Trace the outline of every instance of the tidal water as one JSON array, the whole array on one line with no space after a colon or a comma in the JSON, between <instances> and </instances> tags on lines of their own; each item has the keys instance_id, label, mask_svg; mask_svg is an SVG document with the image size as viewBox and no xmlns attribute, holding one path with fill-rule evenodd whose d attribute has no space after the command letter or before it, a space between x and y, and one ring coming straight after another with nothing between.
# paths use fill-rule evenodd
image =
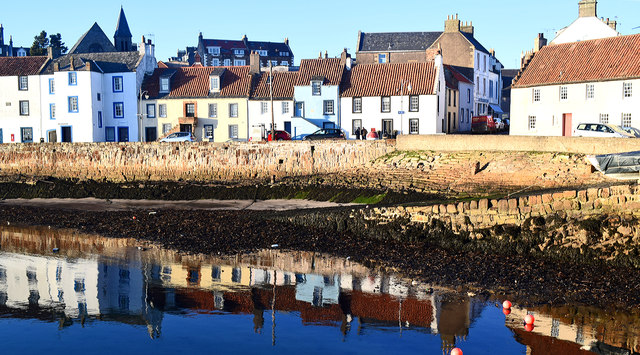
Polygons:
<instances>
[{"instance_id":1,"label":"tidal water","mask_svg":"<svg viewBox=\"0 0 640 355\"><path fill-rule=\"evenodd\" d=\"M0 351L4 354L188 354L228 353L389 354L448 354L456 346L468 354L630 354L639 351L640 319L624 312L575 307L553 308L523 308L515 305L507 316L497 300L483 298L417 282L393 273L369 269L351 261L313 253L270 250L230 257L186 255L127 239L112 239L44 228L2 227L0 231ZM536 317L534 329L526 329L522 321L527 313Z\"/></svg>"}]
</instances>

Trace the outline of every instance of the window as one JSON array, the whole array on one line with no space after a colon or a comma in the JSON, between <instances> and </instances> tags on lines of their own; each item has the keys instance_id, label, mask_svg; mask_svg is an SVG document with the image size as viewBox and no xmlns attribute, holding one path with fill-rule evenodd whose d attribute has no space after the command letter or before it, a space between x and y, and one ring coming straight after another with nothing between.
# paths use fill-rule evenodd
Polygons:
<instances>
[{"instance_id":1,"label":"window","mask_svg":"<svg viewBox=\"0 0 640 355\"><path fill-rule=\"evenodd\" d=\"M185 117L195 117L195 103L186 103L185 106Z\"/></svg>"},{"instance_id":2,"label":"window","mask_svg":"<svg viewBox=\"0 0 640 355\"><path fill-rule=\"evenodd\" d=\"M169 78L161 78L160 81L160 91L161 93L165 93L169 92Z\"/></svg>"},{"instance_id":3,"label":"window","mask_svg":"<svg viewBox=\"0 0 640 355\"><path fill-rule=\"evenodd\" d=\"M484 69L483 69L486 73L487 69L487 57L485 56L483 56L484 64Z\"/></svg>"},{"instance_id":4,"label":"window","mask_svg":"<svg viewBox=\"0 0 640 355\"><path fill-rule=\"evenodd\" d=\"M69 85L74 86L78 85L77 84L77 73L73 72L69 72L71 73L68 73L68 81Z\"/></svg>"},{"instance_id":5,"label":"window","mask_svg":"<svg viewBox=\"0 0 640 355\"><path fill-rule=\"evenodd\" d=\"M493 94L494 90L493 89L493 84L494 84L493 80L490 80L489 83L489 92L490 98L493 98Z\"/></svg>"},{"instance_id":6,"label":"window","mask_svg":"<svg viewBox=\"0 0 640 355\"><path fill-rule=\"evenodd\" d=\"M419 120L417 119L409 119L409 134L418 134L419 132Z\"/></svg>"},{"instance_id":7,"label":"window","mask_svg":"<svg viewBox=\"0 0 640 355\"><path fill-rule=\"evenodd\" d=\"M229 138L238 138L238 125L230 125L228 126L229 130Z\"/></svg>"},{"instance_id":8,"label":"window","mask_svg":"<svg viewBox=\"0 0 640 355\"><path fill-rule=\"evenodd\" d=\"M631 127L632 123L632 117L631 113L623 113L622 115L621 126L624 127Z\"/></svg>"},{"instance_id":9,"label":"window","mask_svg":"<svg viewBox=\"0 0 640 355\"><path fill-rule=\"evenodd\" d=\"M602 112L599 116L599 123L606 124L610 123L609 122L609 115L607 114L602 114Z\"/></svg>"},{"instance_id":10,"label":"window","mask_svg":"<svg viewBox=\"0 0 640 355\"><path fill-rule=\"evenodd\" d=\"M419 96L410 96L409 99L409 111L412 112L418 112L419 110ZM455 95L454 97L454 106L455 104Z\"/></svg>"},{"instance_id":11,"label":"window","mask_svg":"<svg viewBox=\"0 0 640 355\"><path fill-rule=\"evenodd\" d=\"M219 56L220 54L220 47L207 47L207 49L208 53L215 56Z\"/></svg>"},{"instance_id":12,"label":"window","mask_svg":"<svg viewBox=\"0 0 640 355\"><path fill-rule=\"evenodd\" d=\"M447 89L446 94L447 92L447 97L448 101L447 105L450 106L451 106L452 98L452 90Z\"/></svg>"},{"instance_id":13,"label":"window","mask_svg":"<svg viewBox=\"0 0 640 355\"><path fill-rule=\"evenodd\" d=\"M108 142L115 142L115 127L105 127L105 140Z\"/></svg>"},{"instance_id":14,"label":"window","mask_svg":"<svg viewBox=\"0 0 640 355\"><path fill-rule=\"evenodd\" d=\"M211 118L213 118L217 117L217 103L213 103L209 104L209 115L207 115Z\"/></svg>"},{"instance_id":15,"label":"window","mask_svg":"<svg viewBox=\"0 0 640 355\"><path fill-rule=\"evenodd\" d=\"M266 50L257 50L256 53L257 51L259 55L262 56L266 56L268 55L268 51Z\"/></svg>"},{"instance_id":16,"label":"window","mask_svg":"<svg viewBox=\"0 0 640 355\"><path fill-rule=\"evenodd\" d=\"M470 114L471 116L469 109L466 109L466 115L467 117L466 122L469 123L470 119Z\"/></svg>"},{"instance_id":17,"label":"window","mask_svg":"<svg viewBox=\"0 0 640 355\"><path fill-rule=\"evenodd\" d=\"M213 139L213 125L204 125L204 138L211 139Z\"/></svg>"},{"instance_id":18,"label":"window","mask_svg":"<svg viewBox=\"0 0 640 355\"><path fill-rule=\"evenodd\" d=\"M568 87L566 86L560 86L559 91L560 89L560 100L563 101L567 100L568 98Z\"/></svg>"},{"instance_id":19,"label":"window","mask_svg":"<svg viewBox=\"0 0 640 355\"><path fill-rule=\"evenodd\" d=\"M229 104L229 117L238 117L238 104L236 103L231 103L233 104ZM236 126L237 128L237 125Z\"/></svg>"},{"instance_id":20,"label":"window","mask_svg":"<svg viewBox=\"0 0 640 355\"><path fill-rule=\"evenodd\" d=\"M352 107L352 112L355 113L362 113L362 98L360 97L355 97L353 98Z\"/></svg>"},{"instance_id":21,"label":"window","mask_svg":"<svg viewBox=\"0 0 640 355\"><path fill-rule=\"evenodd\" d=\"M102 128L103 124L103 120L102 113L101 111L98 111L98 128Z\"/></svg>"},{"instance_id":22,"label":"window","mask_svg":"<svg viewBox=\"0 0 640 355\"><path fill-rule=\"evenodd\" d=\"M54 79L49 79L49 94L54 94L55 92L55 83Z\"/></svg>"},{"instance_id":23,"label":"window","mask_svg":"<svg viewBox=\"0 0 640 355\"><path fill-rule=\"evenodd\" d=\"M586 99L593 99L594 97L594 91L595 89L594 84L586 84Z\"/></svg>"},{"instance_id":24,"label":"window","mask_svg":"<svg viewBox=\"0 0 640 355\"><path fill-rule=\"evenodd\" d=\"M287 61L281 61L280 65L283 66L288 66L289 64L289 62Z\"/></svg>"},{"instance_id":25,"label":"window","mask_svg":"<svg viewBox=\"0 0 640 355\"><path fill-rule=\"evenodd\" d=\"M261 102L261 114L265 114L268 113L268 103L266 102Z\"/></svg>"},{"instance_id":26,"label":"window","mask_svg":"<svg viewBox=\"0 0 640 355\"><path fill-rule=\"evenodd\" d=\"M628 97L632 97L632 83L630 82L624 82L623 85L623 97L628 98Z\"/></svg>"},{"instance_id":27,"label":"window","mask_svg":"<svg viewBox=\"0 0 640 355\"><path fill-rule=\"evenodd\" d=\"M97 101L101 101L101 93L97 93Z\"/></svg>"},{"instance_id":28,"label":"window","mask_svg":"<svg viewBox=\"0 0 640 355\"><path fill-rule=\"evenodd\" d=\"M355 119L353 120L352 121L352 133L354 133L358 131L358 129L362 130L362 120L360 119Z\"/></svg>"},{"instance_id":29,"label":"window","mask_svg":"<svg viewBox=\"0 0 640 355\"><path fill-rule=\"evenodd\" d=\"M477 61L476 65L477 63L476 68L479 69L480 69L480 55L478 52L477 56L477 60L476 63Z\"/></svg>"},{"instance_id":30,"label":"window","mask_svg":"<svg viewBox=\"0 0 640 355\"><path fill-rule=\"evenodd\" d=\"M235 59L234 62L234 66L245 66L246 64L246 60L242 59Z\"/></svg>"},{"instance_id":31,"label":"window","mask_svg":"<svg viewBox=\"0 0 640 355\"><path fill-rule=\"evenodd\" d=\"M470 103L471 101L471 90L469 89L467 90L468 96L468 101L466 102Z\"/></svg>"},{"instance_id":32,"label":"window","mask_svg":"<svg viewBox=\"0 0 640 355\"><path fill-rule=\"evenodd\" d=\"M381 112L390 112L391 110L391 101L390 97L382 97L381 100Z\"/></svg>"},{"instance_id":33,"label":"window","mask_svg":"<svg viewBox=\"0 0 640 355\"><path fill-rule=\"evenodd\" d=\"M50 104L50 118L51 120L55 120L56 117L55 104Z\"/></svg>"},{"instance_id":34,"label":"window","mask_svg":"<svg viewBox=\"0 0 640 355\"><path fill-rule=\"evenodd\" d=\"M147 104L146 109L146 113L148 118L155 118L155 112L156 108L155 104Z\"/></svg>"},{"instance_id":35,"label":"window","mask_svg":"<svg viewBox=\"0 0 640 355\"><path fill-rule=\"evenodd\" d=\"M312 95L317 96L321 95L321 82L319 81L313 81L311 82L312 90Z\"/></svg>"},{"instance_id":36,"label":"window","mask_svg":"<svg viewBox=\"0 0 640 355\"><path fill-rule=\"evenodd\" d=\"M113 92L122 92L123 90L123 77L119 76L114 76L113 79Z\"/></svg>"},{"instance_id":37,"label":"window","mask_svg":"<svg viewBox=\"0 0 640 355\"><path fill-rule=\"evenodd\" d=\"M219 76L214 76L210 77L210 85L211 91L219 91L220 89L220 80Z\"/></svg>"},{"instance_id":38,"label":"window","mask_svg":"<svg viewBox=\"0 0 640 355\"><path fill-rule=\"evenodd\" d=\"M225 59L224 62L224 66L230 66L231 64L231 60L229 59Z\"/></svg>"},{"instance_id":39,"label":"window","mask_svg":"<svg viewBox=\"0 0 640 355\"><path fill-rule=\"evenodd\" d=\"M19 90L24 91L28 90L28 77L26 76L19 76L18 78L19 86Z\"/></svg>"},{"instance_id":40,"label":"window","mask_svg":"<svg viewBox=\"0 0 640 355\"><path fill-rule=\"evenodd\" d=\"M387 63L388 59L387 58L387 54L378 54L378 63Z\"/></svg>"},{"instance_id":41,"label":"window","mask_svg":"<svg viewBox=\"0 0 640 355\"><path fill-rule=\"evenodd\" d=\"M456 107L457 105L457 92L459 91L454 90L453 93L453 106Z\"/></svg>"},{"instance_id":42,"label":"window","mask_svg":"<svg viewBox=\"0 0 640 355\"><path fill-rule=\"evenodd\" d=\"M240 49L235 49L234 52L235 55L238 56L244 56L244 50Z\"/></svg>"},{"instance_id":43,"label":"window","mask_svg":"<svg viewBox=\"0 0 640 355\"><path fill-rule=\"evenodd\" d=\"M166 118L167 116L167 108L166 104L159 104L159 117Z\"/></svg>"},{"instance_id":44,"label":"window","mask_svg":"<svg viewBox=\"0 0 640 355\"><path fill-rule=\"evenodd\" d=\"M28 116L29 114L29 101L25 101L27 100L23 101L19 101L20 111L20 115L23 116Z\"/></svg>"},{"instance_id":45,"label":"window","mask_svg":"<svg viewBox=\"0 0 640 355\"><path fill-rule=\"evenodd\" d=\"M73 113L78 113L78 97L76 96L70 96L72 97L68 97L68 112Z\"/></svg>"},{"instance_id":46,"label":"window","mask_svg":"<svg viewBox=\"0 0 640 355\"><path fill-rule=\"evenodd\" d=\"M289 102L282 102L282 114L288 114L290 110L289 106Z\"/></svg>"},{"instance_id":47,"label":"window","mask_svg":"<svg viewBox=\"0 0 640 355\"><path fill-rule=\"evenodd\" d=\"M295 105L295 117L304 117L304 102L296 102Z\"/></svg>"},{"instance_id":48,"label":"window","mask_svg":"<svg viewBox=\"0 0 640 355\"><path fill-rule=\"evenodd\" d=\"M486 86L487 88L486 82L486 78L483 78L483 96L486 96Z\"/></svg>"},{"instance_id":49,"label":"window","mask_svg":"<svg viewBox=\"0 0 640 355\"><path fill-rule=\"evenodd\" d=\"M122 102L115 102L114 105L114 118L124 118L124 103Z\"/></svg>"},{"instance_id":50,"label":"window","mask_svg":"<svg viewBox=\"0 0 640 355\"><path fill-rule=\"evenodd\" d=\"M534 130L536 127L536 116L529 116L528 119L528 124L529 130Z\"/></svg>"},{"instance_id":51,"label":"window","mask_svg":"<svg viewBox=\"0 0 640 355\"><path fill-rule=\"evenodd\" d=\"M323 103L323 110L325 115L333 115L334 113L334 100L324 100Z\"/></svg>"},{"instance_id":52,"label":"window","mask_svg":"<svg viewBox=\"0 0 640 355\"><path fill-rule=\"evenodd\" d=\"M215 66L220 66L220 60L216 58L215 57L212 61L212 65Z\"/></svg>"},{"instance_id":53,"label":"window","mask_svg":"<svg viewBox=\"0 0 640 355\"><path fill-rule=\"evenodd\" d=\"M162 129L163 135L165 135L171 131L172 127L173 126L169 123L165 123L162 125Z\"/></svg>"},{"instance_id":54,"label":"window","mask_svg":"<svg viewBox=\"0 0 640 355\"><path fill-rule=\"evenodd\" d=\"M33 142L33 131L32 127L23 127L19 130L21 130L21 141L22 143L26 143Z\"/></svg>"},{"instance_id":55,"label":"window","mask_svg":"<svg viewBox=\"0 0 640 355\"><path fill-rule=\"evenodd\" d=\"M541 97L540 94L540 89L533 89L533 102L540 102Z\"/></svg>"}]
</instances>

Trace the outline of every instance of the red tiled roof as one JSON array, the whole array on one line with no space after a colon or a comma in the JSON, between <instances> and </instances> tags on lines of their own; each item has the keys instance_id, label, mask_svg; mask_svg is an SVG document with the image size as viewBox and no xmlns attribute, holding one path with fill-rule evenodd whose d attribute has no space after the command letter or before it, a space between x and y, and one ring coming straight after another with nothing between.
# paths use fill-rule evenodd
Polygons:
<instances>
[{"instance_id":1,"label":"red tiled roof","mask_svg":"<svg viewBox=\"0 0 640 355\"><path fill-rule=\"evenodd\" d=\"M294 85L297 79L298 73L296 72L273 72L273 97L280 99L292 99L294 95ZM268 98L270 97L268 80L269 74L268 72L263 72L255 84L252 93L252 98L261 99Z\"/></svg>"},{"instance_id":2,"label":"red tiled roof","mask_svg":"<svg viewBox=\"0 0 640 355\"><path fill-rule=\"evenodd\" d=\"M304 86L310 85L310 81L315 77L324 77L324 85L340 85L345 65L342 63L340 58L326 58L324 59L303 59L301 62L297 80L295 85Z\"/></svg>"},{"instance_id":3,"label":"red tiled roof","mask_svg":"<svg viewBox=\"0 0 640 355\"><path fill-rule=\"evenodd\" d=\"M434 86L436 79L437 71L433 61L420 63L402 63L380 64L360 64L355 66L346 74L341 90L341 96L346 97L389 96L400 95L400 90L401 82L404 81L403 93L406 95L430 95L434 94ZM407 90L409 82L411 85L411 91Z\"/></svg>"},{"instance_id":4,"label":"red tiled roof","mask_svg":"<svg viewBox=\"0 0 640 355\"><path fill-rule=\"evenodd\" d=\"M45 56L29 56L27 57L0 57L0 76L13 76L34 75L38 74L43 65L49 58Z\"/></svg>"},{"instance_id":5,"label":"red tiled roof","mask_svg":"<svg viewBox=\"0 0 640 355\"><path fill-rule=\"evenodd\" d=\"M172 68L157 68L152 76L145 80L143 86L143 90L147 91L152 99L159 96L159 80L162 75L173 73L170 80L170 92L165 97L171 98L188 97L207 97L211 96L209 90L209 77L212 72L217 69L226 69L223 75L221 89L219 94L212 96L227 97L249 97L252 77L249 73L249 66L233 66L231 67L194 67Z\"/></svg>"},{"instance_id":6,"label":"red tiled roof","mask_svg":"<svg viewBox=\"0 0 640 355\"><path fill-rule=\"evenodd\" d=\"M629 79L640 77L640 34L625 36L621 36L563 44L546 46L536 53L517 81L513 86L515 88L522 87L596 81Z\"/></svg>"}]
</instances>

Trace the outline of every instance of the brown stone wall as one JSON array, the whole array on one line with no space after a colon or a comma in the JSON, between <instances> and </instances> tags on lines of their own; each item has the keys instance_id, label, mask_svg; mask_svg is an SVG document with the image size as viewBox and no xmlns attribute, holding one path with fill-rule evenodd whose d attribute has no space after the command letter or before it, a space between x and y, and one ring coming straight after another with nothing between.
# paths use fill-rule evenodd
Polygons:
<instances>
[{"instance_id":1,"label":"brown stone wall","mask_svg":"<svg viewBox=\"0 0 640 355\"><path fill-rule=\"evenodd\" d=\"M207 143L173 144L157 143L128 143L20 144L0 145L0 176L51 176L59 178L73 178L115 181L175 181L179 180L198 181L219 181L234 182L250 179L267 179L272 177L297 176L338 172L350 168L366 165L375 159L395 150L395 146L384 141L332 142L234 143L225 144Z\"/></svg>"},{"instance_id":2,"label":"brown stone wall","mask_svg":"<svg viewBox=\"0 0 640 355\"><path fill-rule=\"evenodd\" d=\"M461 33L456 31L457 32L449 32L443 33L441 37L432 44L431 48L437 48L439 44L442 50L443 62L445 64L462 67L470 68L474 68L474 51L471 44Z\"/></svg>"}]
</instances>

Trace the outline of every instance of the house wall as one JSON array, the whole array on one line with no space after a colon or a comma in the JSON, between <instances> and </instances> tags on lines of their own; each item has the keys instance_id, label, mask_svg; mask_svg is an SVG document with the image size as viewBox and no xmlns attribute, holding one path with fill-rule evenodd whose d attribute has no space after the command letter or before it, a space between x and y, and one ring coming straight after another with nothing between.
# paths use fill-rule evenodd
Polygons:
<instances>
[{"instance_id":1,"label":"house wall","mask_svg":"<svg viewBox=\"0 0 640 355\"><path fill-rule=\"evenodd\" d=\"M610 27L600 19L596 17L580 17L565 29L557 32L556 37L552 40L550 44L559 44L580 41L602 38L611 37L619 35L617 31Z\"/></svg>"},{"instance_id":2,"label":"house wall","mask_svg":"<svg viewBox=\"0 0 640 355\"><path fill-rule=\"evenodd\" d=\"M116 138L118 141L118 136L117 131L118 127L129 127L129 141L138 141L139 139L138 109L137 90L137 77L135 72L104 74L102 83L103 101L103 119L104 123L103 130L105 126L116 127ZM113 92L113 76L123 76L123 92ZM114 102L124 102L124 118L114 118ZM93 118L93 122L97 122L97 110Z\"/></svg>"},{"instance_id":3,"label":"house wall","mask_svg":"<svg viewBox=\"0 0 640 355\"><path fill-rule=\"evenodd\" d=\"M342 117L343 127L348 139L354 139L356 138L353 128L353 121L358 119L362 121L362 126L370 133L374 128L377 132L381 130L383 119L393 119L393 130L397 130L399 134L408 134L409 130L409 119L419 119L419 134L430 134L437 133L438 121L437 107L438 99L437 95L419 95L419 110L416 112L409 112L409 95L402 96L391 96L391 111L386 113L381 112L381 103L382 97L362 97L362 113L353 113L353 97L345 97L341 98ZM397 112L404 111L402 115Z\"/></svg>"},{"instance_id":4,"label":"house wall","mask_svg":"<svg viewBox=\"0 0 640 355\"><path fill-rule=\"evenodd\" d=\"M321 95L313 95L311 85L307 86L294 86L294 96L295 102L304 102L304 114L303 118L311 122L319 128L323 128L323 122L329 122L334 123L336 127L343 128L340 119L340 113L341 109L340 105L339 86L326 85L322 85L321 91ZM334 115L325 115L323 105L324 100L334 100ZM296 132L299 134L309 134L314 132L310 131L308 132ZM294 115L295 113L295 106L294 108Z\"/></svg>"},{"instance_id":5,"label":"house wall","mask_svg":"<svg viewBox=\"0 0 640 355\"><path fill-rule=\"evenodd\" d=\"M475 51L469 41L459 32L445 32L432 44L430 48L437 48L439 44L442 50L444 64L468 68L473 68L475 61L474 57Z\"/></svg>"},{"instance_id":6,"label":"house wall","mask_svg":"<svg viewBox=\"0 0 640 355\"><path fill-rule=\"evenodd\" d=\"M466 132L471 131L471 118L473 114L474 110L474 97L473 84L459 82L459 125L459 132ZM464 109L464 115L462 112Z\"/></svg>"},{"instance_id":7,"label":"house wall","mask_svg":"<svg viewBox=\"0 0 640 355\"><path fill-rule=\"evenodd\" d=\"M31 127L33 130L33 141L39 141L40 133L40 84L38 76L28 76L28 90L22 91L18 90L18 76L2 76L0 79L0 105L0 129L2 129L2 143L17 143L21 142L21 127ZM18 101L29 100L29 116L20 116L20 105ZM11 139L12 134L14 138L13 142Z\"/></svg>"},{"instance_id":8,"label":"house wall","mask_svg":"<svg viewBox=\"0 0 640 355\"><path fill-rule=\"evenodd\" d=\"M271 104L269 100L248 100L248 126L250 131L253 126L263 125L266 129L270 129L272 121L271 110ZM294 100L274 100L273 103L275 129L280 130L285 130L284 122L288 122L292 123L292 118L294 114ZM263 102L267 103L268 109L266 113L262 113L261 106ZM283 113L283 103L287 103L289 108L287 113ZM291 130L289 133L293 135L293 124Z\"/></svg>"},{"instance_id":9,"label":"house wall","mask_svg":"<svg viewBox=\"0 0 640 355\"><path fill-rule=\"evenodd\" d=\"M594 82L594 99L586 99L586 83L574 84L567 85L568 95L567 100L560 101L560 85L543 86L532 88L514 88L511 92L511 135L561 136L563 132L563 114L572 114L571 125L571 132L580 123L590 122L595 123L600 122L600 114L608 114L608 124L622 125L622 113L632 113L631 126L636 127L640 126L640 79L621 81ZM631 98L623 98L623 82L631 82L635 92ZM540 89L540 102L533 102L533 89ZM529 116L536 116L535 128L529 128Z\"/></svg>"}]
</instances>

